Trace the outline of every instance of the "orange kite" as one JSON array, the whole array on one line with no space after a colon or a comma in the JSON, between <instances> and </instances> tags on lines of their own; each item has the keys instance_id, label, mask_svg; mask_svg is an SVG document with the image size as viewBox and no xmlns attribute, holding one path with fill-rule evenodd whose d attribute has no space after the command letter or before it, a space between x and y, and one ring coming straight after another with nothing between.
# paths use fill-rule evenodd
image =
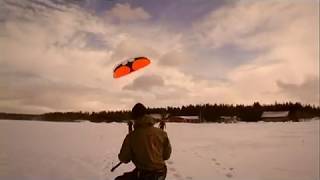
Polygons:
<instances>
[{"instance_id":1,"label":"orange kite","mask_svg":"<svg viewBox=\"0 0 320 180\"><path fill-rule=\"evenodd\" d=\"M145 67L151 63L151 62L148 58L144 57L137 57L125 61L119 64L114 68L113 75L114 78L119 78L123 76L127 75L133 72Z\"/></svg>"}]
</instances>

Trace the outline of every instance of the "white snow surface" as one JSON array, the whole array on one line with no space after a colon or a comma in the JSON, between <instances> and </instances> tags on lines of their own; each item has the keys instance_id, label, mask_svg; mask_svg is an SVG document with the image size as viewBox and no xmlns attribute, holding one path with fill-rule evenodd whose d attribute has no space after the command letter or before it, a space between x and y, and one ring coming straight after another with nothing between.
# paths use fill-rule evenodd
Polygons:
<instances>
[{"instance_id":1,"label":"white snow surface","mask_svg":"<svg viewBox=\"0 0 320 180\"><path fill-rule=\"evenodd\" d=\"M168 171L167 180L293 180L319 180L319 119L302 122L271 122L224 124L211 123L203 124L167 123L167 131L173 148L172 157L167 161ZM117 155L127 131L126 123L92 123L88 122L74 123L43 122L37 121L24 121L0 120L0 180L112 180L117 176L133 168L133 164L123 164L113 172L110 172L111 167L118 163Z\"/></svg>"}]
</instances>

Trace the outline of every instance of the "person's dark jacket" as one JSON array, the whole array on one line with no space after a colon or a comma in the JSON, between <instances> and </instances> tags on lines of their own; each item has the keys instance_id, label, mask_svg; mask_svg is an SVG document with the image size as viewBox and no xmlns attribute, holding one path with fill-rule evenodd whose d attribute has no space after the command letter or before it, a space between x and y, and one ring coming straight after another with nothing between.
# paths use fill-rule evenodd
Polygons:
<instances>
[{"instance_id":1,"label":"person's dark jacket","mask_svg":"<svg viewBox=\"0 0 320 180\"><path fill-rule=\"evenodd\" d=\"M149 116L145 116L137 120L135 120L134 131L130 132L126 137L122 145L120 152L118 156L120 161L124 163L127 163L131 161L134 163L137 169L151 171L160 171L165 169L165 163L164 161L169 159L172 151L169 139L166 132L159 128L153 127L155 120Z\"/></svg>"}]
</instances>

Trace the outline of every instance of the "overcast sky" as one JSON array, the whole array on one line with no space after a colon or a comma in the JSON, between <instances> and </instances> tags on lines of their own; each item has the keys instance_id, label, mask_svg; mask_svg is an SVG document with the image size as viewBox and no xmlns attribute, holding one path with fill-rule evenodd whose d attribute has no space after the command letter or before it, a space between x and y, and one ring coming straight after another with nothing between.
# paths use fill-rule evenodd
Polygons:
<instances>
[{"instance_id":1,"label":"overcast sky","mask_svg":"<svg viewBox=\"0 0 320 180\"><path fill-rule=\"evenodd\" d=\"M185 0L19 0L0 0L0 112L39 113L55 111L92 111L130 109L137 101L151 107L161 107L205 103L218 103L251 104L257 100L262 104L291 101L319 105L319 1L312 0ZM145 56L151 59L151 65L141 70L119 79L113 79L112 72L115 65L123 60L137 56Z\"/></svg>"}]
</instances>

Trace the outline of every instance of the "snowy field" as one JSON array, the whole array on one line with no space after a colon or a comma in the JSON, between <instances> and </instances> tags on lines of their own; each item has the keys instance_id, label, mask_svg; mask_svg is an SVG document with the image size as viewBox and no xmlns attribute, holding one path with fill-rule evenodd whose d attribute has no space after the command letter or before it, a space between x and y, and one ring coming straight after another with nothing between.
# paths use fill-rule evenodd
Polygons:
<instances>
[{"instance_id":1,"label":"snowy field","mask_svg":"<svg viewBox=\"0 0 320 180\"><path fill-rule=\"evenodd\" d=\"M205 124L187 124L167 123L167 131L173 147L172 158L167 162L168 170L167 180L300 180L319 180L319 119L305 122L267 123ZM34 121L12 121L0 120L0 180L112 180L118 175L134 167L126 163L122 165L111 174L110 168L117 163L117 155L123 139L127 132L127 125L117 123L103 123L97 124L88 122L72 123L38 122Z\"/></svg>"}]
</instances>

